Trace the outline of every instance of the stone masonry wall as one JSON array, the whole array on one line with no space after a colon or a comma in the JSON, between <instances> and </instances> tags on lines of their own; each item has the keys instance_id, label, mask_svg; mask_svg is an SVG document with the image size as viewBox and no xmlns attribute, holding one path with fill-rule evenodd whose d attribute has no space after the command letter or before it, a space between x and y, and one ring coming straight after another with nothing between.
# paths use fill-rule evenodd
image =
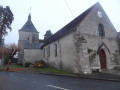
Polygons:
<instances>
[{"instance_id":1,"label":"stone masonry wall","mask_svg":"<svg viewBox=\"0 0 120 90\"><path fill-rule=\"evenodd\" d=\"M34 61L38 61L43 60L43 53L42 49L24 49L24 64L26 62L30 62L34 63Z\"/></svg>"},{"instance_id":2,"label":"stone masonry wall","mask_svg":"<svg viewBox=\"0 0 120 90\"><path fill-rule=\"evenodd\" d=\"M86 46L87 44L87 48L93 50L94 53L96 53L95 58L96 59L92 62L91 67L92 68L97 68L101 69L100 63L99 54L97 54L97 52L99 48L102 44L103 43L105 44L99 49L103 49L104 50L106 54L107 64L107 69L111 69L114 68L115 65L114 60L113 54L115 54L118 49L117 42L116 43L117 32L113 26L110 20L109 20L102 7L98 4L99 5L92 9L92 10L89 14L80 25L77 26L79 27L77 27L81 34L81 36L84 36L87 41ZM98 26L100 23L104 25L105 37L101 38L99 35L98 28ZM99 17L98 15L98 11L100 11L102 13L102 17Z\"/></svg>"},{"instance_id":3,"label":"stone masonry wall","mask_svg":"<svg viewBox=\"0 0 120 90\"><path fill-rule=\"evenodd\" d=\"M101 70L99 55L99 50L102 49L104 50L106 55L107 69L111 69L115 66L113 54L118 50L118 48L116 40L117 32L108 18L101 6L98 4L96 7L91 10L91 11L81 23L77 25L77 27L68 34L65 36L64 36L58 40L49 44L44 47L45 51L45 55L44 60L50 64L48 65L55 67L66 70L71 71L77 73L81 72L84 73L91 73L91 69L97 69ZM104 25L105 37L101 38L99 35L98 28L98 26L100 23ZM55 50L54 45L56 43L58 47L57 51L58 55L56 58L54 55ZM94 55L93 61L91 63L90 59L90 56L93 55ZM50 58L48 55L48 46L50 46ZM102 17L99 17L98 15L98 11L102 13ZM93 53L89 53L89 50L93 51L91 52Z\"/></svg>"}]
</instances>

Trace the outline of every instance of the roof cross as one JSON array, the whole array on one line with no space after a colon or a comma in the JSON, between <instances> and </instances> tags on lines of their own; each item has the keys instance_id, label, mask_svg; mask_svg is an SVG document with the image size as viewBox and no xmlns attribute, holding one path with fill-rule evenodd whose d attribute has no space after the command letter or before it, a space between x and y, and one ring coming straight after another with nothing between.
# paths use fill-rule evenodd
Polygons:
<instances>
[{"instance_id":1,"label":"roof cross","mask_svg":"<svg viewBox=\"0 0 120 90\"><path fill-rule=\"evenodd\" d=\"M31 5L29 11L30 9L30 14L32 9L32 7L31 9Z\"/></svg>"}]
</instances>

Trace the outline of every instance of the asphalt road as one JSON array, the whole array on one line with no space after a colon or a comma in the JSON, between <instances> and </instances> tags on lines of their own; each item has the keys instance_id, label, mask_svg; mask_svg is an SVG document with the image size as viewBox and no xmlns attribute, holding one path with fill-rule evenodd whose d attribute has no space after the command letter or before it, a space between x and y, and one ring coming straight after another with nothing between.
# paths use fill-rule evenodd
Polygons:
<instances>
[{"instance_id":1,"label":"asphalt road","mask_svg":"<svg viewBox=\"0 0 120 90\"><path fill-rule=\"evenodd\" d=\"M0 72L0 90L120 90L120 82L113 82L109 81L95 80L90 79L76 78L71 77L57 76L46 75L36 74L22 73L8 72Z\"/></svg>"}]
</instances>

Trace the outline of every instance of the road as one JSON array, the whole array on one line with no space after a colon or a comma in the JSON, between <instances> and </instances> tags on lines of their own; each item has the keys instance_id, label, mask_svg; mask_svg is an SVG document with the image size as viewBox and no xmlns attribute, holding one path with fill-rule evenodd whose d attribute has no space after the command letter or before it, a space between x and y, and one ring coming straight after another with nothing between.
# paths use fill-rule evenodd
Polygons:
<instances>
[{"instance_id":1,"label":"road","mask_svg":"<svg viewBox=\"0 0 120 90\"><path fill-rule=\"evenodd\" d=\"M76 78L71 77L57 76L46 75L38 74L22 73L8 72L0 72L0 90L120 90L120 82L113 82L109 81L95 80L90 79Z\"/></svg>"}]
</instances>

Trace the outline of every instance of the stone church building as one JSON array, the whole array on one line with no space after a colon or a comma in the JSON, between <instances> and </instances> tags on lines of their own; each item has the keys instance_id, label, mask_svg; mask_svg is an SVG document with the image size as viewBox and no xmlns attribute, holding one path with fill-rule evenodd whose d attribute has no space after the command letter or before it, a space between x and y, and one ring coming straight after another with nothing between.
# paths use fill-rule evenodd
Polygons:
<instances>
[{"instance_id":1,"label":"stone church building","mask_svg":"<svg viewBox=\"0 0 120 90\"><path fill-rule=\"evenodd\" d=\"M28 19L28 20L25 24L19 31L19 45L21 46L21 50L18 55L18 59L19 63L32 62L39 60L43 60L50 65L50 66L69 71L76 73L81 73L81 72L86 74L88 73L92 73L93 70L99 70L99 71L103 70L112 69L119 64L119 51L118 37L119 39L118 33L107 16L105 12L101 6L98 2L84 12L54 34L46 34L48 33L44 34L47 35L43 42L43 40L39 40L39 33L34 26L31 20L31 16L29 14Z\"/></svg>"}]
</instances>

